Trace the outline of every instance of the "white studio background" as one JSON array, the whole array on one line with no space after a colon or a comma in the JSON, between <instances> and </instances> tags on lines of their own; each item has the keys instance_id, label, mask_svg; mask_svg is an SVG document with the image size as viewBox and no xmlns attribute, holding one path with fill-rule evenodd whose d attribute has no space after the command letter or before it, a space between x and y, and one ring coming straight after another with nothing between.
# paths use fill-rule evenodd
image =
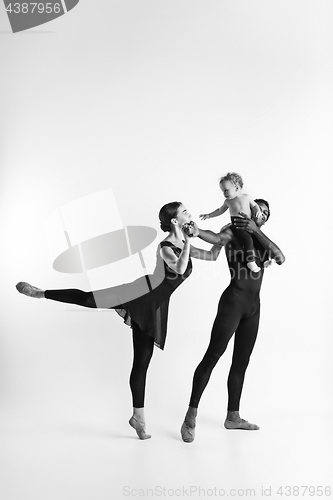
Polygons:
<instances>
[{"instance_id":1,"label":"white studio background","mask_svg":"<svg viewBox=\"0 0 333 500\"><path fill-rule=\"evenodd\" d=\"M328 485L332 381L331 364L330 283L332 278L330 252L332 245L329 200L332 180L332 37L333 8L330 0L200 0L101 0L93 2L81 0L75 9L47 25L12 35L4 9L0 8L1 92L1 251L2 255L0 392L2 431L3 499L108 499L125 496L122 487L147 488L166 483L170 488L185 485L255 487L259 498L262 485ZM156 227L160 240L166 235L158 229L157 214L163 203L182 200L197 221L199 213L211 211L223 202L217 179L230 170L242 174L247 193L270 201L272 215L264 231L283 250L287 261L266 271L262 291L262 313L259 335L245 381L241 412L262 427L258 434L227 433L223 428L226 404L226 379L231 357L231 345L216 368L202 400L196 442L189 446L180 441L179 431L188 403L193 372L207 346L219 296L229 281L224 255L215 264L195 261L193 274L171 299L168 335L164 353L156 349L148 374L146 418L153 437L148 443L135 440L127 423L131 410L128 376L131 364L131 332L114 312L85 310L63 304L29 299L18 294L14 285L22 279L42 288L87 288L85 276L57 273L52 267L45 235L45 221L69 193L85 193L107 188L113 189L124 224ZM201 224L215 231L229 220L227 215Z\"/></svg>"}]
</instances>

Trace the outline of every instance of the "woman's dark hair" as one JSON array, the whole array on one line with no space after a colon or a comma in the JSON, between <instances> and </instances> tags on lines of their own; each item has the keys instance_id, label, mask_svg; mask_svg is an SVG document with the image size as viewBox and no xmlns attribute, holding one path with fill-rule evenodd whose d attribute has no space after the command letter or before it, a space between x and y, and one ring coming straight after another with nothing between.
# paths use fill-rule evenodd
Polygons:
<instances>
[{"instance_id":1,"label":"woman's dark hair","mask_svg":"<svg viewBox=\"0 0 333 500\"><path fill-rule=\"evenodd\" d=\"M161 208L159 213L160 227L162 231L167 232L171 231L171 225L170 223L172 218L176 217L179 207L181 204L181 202L170 202L165 205Z\"/></svg>"}]
</instances>

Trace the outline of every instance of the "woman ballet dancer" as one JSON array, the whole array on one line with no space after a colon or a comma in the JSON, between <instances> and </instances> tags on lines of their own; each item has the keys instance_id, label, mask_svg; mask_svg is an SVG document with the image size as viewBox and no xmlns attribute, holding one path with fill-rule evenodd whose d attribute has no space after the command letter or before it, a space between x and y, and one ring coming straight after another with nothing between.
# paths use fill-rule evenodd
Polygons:
<instances>
[{"instance_id":1,"label":"woman ballet dancer","mask_svg":"<svg viewBox=\"0 0 333 500\"><path fill-rule=\"evenodd\" d=\"M114 309L132 329L133 349L133 363L129 379L133 405L133 413L129 422L141 440L148 439L152 436L146 433L145 426L144 406L146 377L149 364L153 354L154 345L163 350L166 341L169 299L172 294L192 272L192 266L191 257L207 260L216 260L220 249L215 247L210 250L206 250L193 247L190 243L191 231L187 229L189 235L182 230L184 225L191 226L191 215L181 202L172 202L163 206L159 212L160 228L169 234L160 242L156 254L156 266L153 274L141 277L133 282L114 287L88 292L76 289L43 290L21 281L15 286L19 292L30 297L39 298L44 298L91 308L101 308ZM134 290L137 298L128 301L129 292Z\"/></svg>"}]
</instances>

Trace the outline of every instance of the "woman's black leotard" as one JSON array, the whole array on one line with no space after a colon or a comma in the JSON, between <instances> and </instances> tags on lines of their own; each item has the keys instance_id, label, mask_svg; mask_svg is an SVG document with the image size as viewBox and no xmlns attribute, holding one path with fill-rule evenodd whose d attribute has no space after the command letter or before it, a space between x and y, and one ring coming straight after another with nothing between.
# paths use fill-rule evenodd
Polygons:
<instances>
[{"instance_id":1,"label":"woman's black leotard","mask_svg":"<svg viewBox=\"0 0 333 500\"><path fill-rule=\"evenodd\" d=\"M178 258L182 250L168 241L162 241L157 249L156 258L156 266L153 274L142 277L131 283L95 291L87 292L75 289L53 290L45 290L45 297L52 300L93 308L106 308L115 309L123 318L125 323L132 327L133 322L144 332L154 338L155 344L163 350L167 331L167 322L169 301L170 297L175 290L192 272L192 263L190 258L184 274L180 275L168 267L160 255L159 249L164 246L170 246Z\"/></svg>"},{"instance_id":2,"label":"woman's black leotard","mask_svg":"<svg viewBox=\"0 0 333 500\"><path fill-rule=\"evenodd\" d=\"M131 390L133 407L142 408L144 404L146 377L149 364L153 354L154 344L163 349L166 337L169 300L172 293L192 272L192 264L190 258L184 275L180 275L174 272L163 260L160 255L159 249L164 246L170 246L178 258L182 250L168 241L162 241L157 251L157 258L156 267L153 275L145 276L131 283L92 292L86 292L76 289L54 290L45 290L45 297L52 300L94 308L103 307L115 309L124 319L125 323L132 327L133 350L134 352L132 368L129 381ZM133 294L138 296L134 299L122 302L123 298ZM147 291L140 296L143 290Z\"/></svg>"}]
</instances>

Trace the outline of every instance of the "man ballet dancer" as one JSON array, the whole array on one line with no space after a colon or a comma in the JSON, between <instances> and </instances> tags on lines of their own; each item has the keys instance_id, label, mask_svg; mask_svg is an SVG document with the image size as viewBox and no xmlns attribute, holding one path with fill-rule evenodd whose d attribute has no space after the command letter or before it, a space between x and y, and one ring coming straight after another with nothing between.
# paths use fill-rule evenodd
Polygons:
<instances>
[{"instance_id":1,"label":"man ballet dancer","mask_svg":"<svg viewBox=\"0 0 333 500\"><path fill-rule=\"evenodd\" d=\"M244 257L242 244L237 238L237 232L231 230L229 225L217 234L211 231L201 230L195 225L191 229L193 235L220 247L224 246L231 275L230 285L223 292L219 302L217 314L213 325L210 342L204 357L195 370L189 407L183 424L181 428L181 434L184 442L193 442L195 435L197 410L201 396L208 382L213 369L226 349L230 339L235 333L234 347L232 361L227 383L228 391L228 398L227 415L224 423L225 429L259 430L258 426L241 418L239 414L239 406L245 373L256 339L259 325L260 305L259 295L264 271L263 267L273 259L280 265L285 261L285 257L277 245L261 232L261 228L270 217L269 203L262 199L255 199L262 212L262 218L254 221L244 214L240 213L244 218L236 219L235 228L244 229L250 233L253 237L257 263L261 268L260 272L256 273L247 268Z\"/></svg>"}]
</instances>

